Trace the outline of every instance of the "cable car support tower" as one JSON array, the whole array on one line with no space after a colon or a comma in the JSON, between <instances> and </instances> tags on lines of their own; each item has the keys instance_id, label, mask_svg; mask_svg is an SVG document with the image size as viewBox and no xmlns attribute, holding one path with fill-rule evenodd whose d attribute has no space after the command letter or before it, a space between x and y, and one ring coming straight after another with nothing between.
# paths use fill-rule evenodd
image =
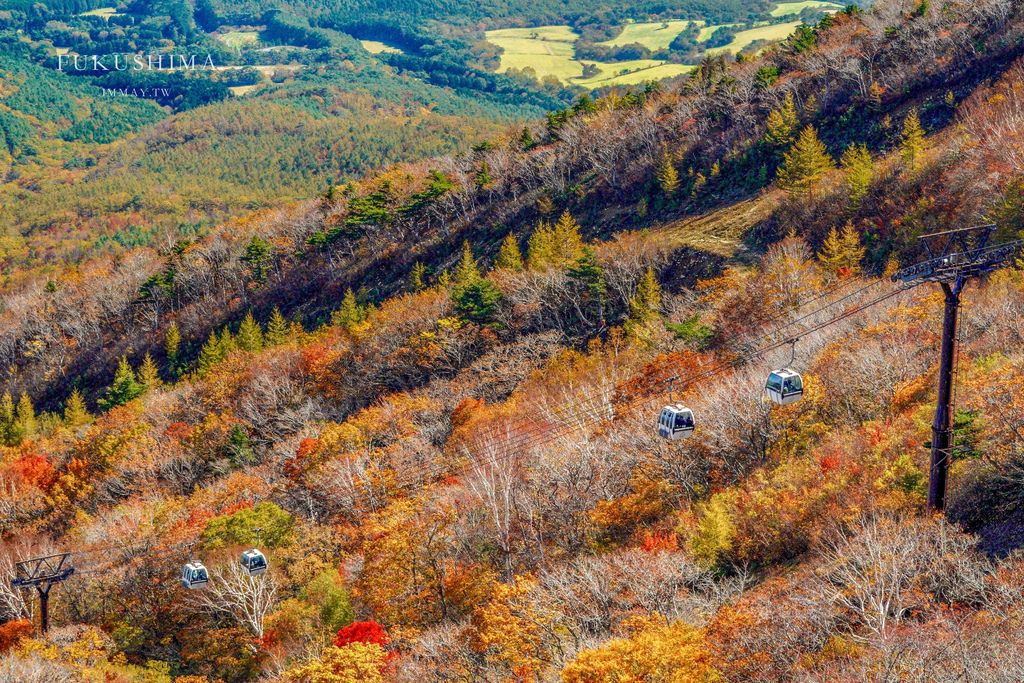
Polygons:
<instances>
[{"instance_id":1,"label":"cable car support tower","mask_svg":"<svg viewBox=\"0 0 1024 683\"><path fill-rule=\"evenodd\" d=\"M16 577L10 582L13 588L24 588L35 587L39 595L40 611L40 630L44 635L48 630L49 623L48 612L48 604L49 592L53 585L69 578L76 571L71 562L71 553L66 552L47 556L33 558L16 563Z\"/></svg>"},{"instance_id":2,"label":"cable car support tower","mask_svg":"<svg viewBox=\"0 0 1024 683\"><path fill-rule=\"evenodd\" d=\"M921 263L902 269L891 277L909 287L932 282L939 284L944 292L945 299L938 381L937 405L932 428L931 457L927 507L934 512L944 510L949 466L953 448L953 403L954 377L961 294L968 281L982 276L1009 262L1021 244L1020 240L990 247L989 241L997 228L994 224L928 234L921 237L929 258Z\"/></svg>"}]
</instances>

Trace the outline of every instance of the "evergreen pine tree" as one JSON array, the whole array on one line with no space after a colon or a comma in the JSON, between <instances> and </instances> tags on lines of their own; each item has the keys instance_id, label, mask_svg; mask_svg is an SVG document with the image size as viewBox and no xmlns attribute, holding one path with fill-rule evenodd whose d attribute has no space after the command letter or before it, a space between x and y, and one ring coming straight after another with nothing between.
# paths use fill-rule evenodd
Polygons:
<instances>
[{"instance_id":1,"label":"evergreen pine tree","mask_svg":"<svg viewBox=\"0 0 1024 683\"><path fill-rule=\"evenodd\" d=\"M13 399L9 391L6 391L0 399L0 443L7 445L13 445L13 430L15 410Z\"/></svg>"},{"instance_id":2,"label":"evergreen pine tree","mask_svg":"<svg viewBox=\"0 0 1024 683\"><path fill-rule=\"evenodd\" d=\"M359 304L352 289L348 288L343 299L341 306L332 316L332 324L343 326L350 330L354 329L358 325L364 322L367 317L367 309Z\"/></svg>"},{"instance_id":3,"label":"evergreen pine tree","mask_svg":"<svg viewBox=\"0 0 1024 683\"><path fill-rule=\"evenodd\" d=\"M240 324L237 339L237 346L244 351L251 352L257 352L262 349L264 343L262 329L255 319L250 310L246 314Z\"/></svg>"},{"instance_id":4,"label":"evergreen pine tree","mask_svg":"<svg viewBox=\"0 0 1024 683\"><path fill-rule=\"evenodd\" d=\"M259 283L265 282L269 275L273 257L272 245L257 235L252 237L243 255L240 260L246 264L253 279Z\"/></svg>"},{"instance_id":5,"label":"evergreen pine tree","mask_svg":"<svg viewBox=\"0 0 1024 683\"><path fill-rule=\"evenodd\" d=\"M122 356L119 362L112 385L108 387L103 398L99 402L100 406L106 410L125 404L142 394L146 388L137 381L136 374L128 362L126 357Z\"/></svg>"},{"instance_id":6,"label":"evergreen pine tree","mask_svg":"<svg viewBox=\"0 0 1024 683\"><path fill-rule=\"evenodd\" d=\"M495 269L502 269L515 272L522 271L524 267L523 258L518 243L518 241L513 233L509 233L503 241L499 250L495 263Z\"/></svg>"},{"instance_id":7,"label":"evergreen pine tree","mask_svg":"<svg viewBox=\"0 0 1024 683\"><path fill-rule=\"evenodd\" d=\"M481 163L481 165L475 174L474 183L478 189L488 189L494 182L490 172L490 166L486 160Z\"/></svg>"},{"instance_id":8,"label":"evergreen pine tree","mask_svg":"<svg viewBox=\"0 0 1024 683\"><path fill-rule=\"evenodd\" d=\"M695 175L693 180L693 184L691 192L691 197L695 197L699 194L706 184L707 180L702 172L698 171Z\"/></svg>"},{"instance_id":9,"label":"evergreen pine tree","mask_svg":"<svg viewBox=\"0 0 1024 683\"><path fill-rule=\"evenodd\" d=\"M587 305L596 307L599 322L604 322L604 305L607 288L603 269L599 263L591 247L584 247L582 256L568 269L568 276L583 285Z\"/></svg>"},{"instance_id":10,"label":"evergreen pine tree","mask_svg":"<svg viewBox=\"0 0 1024 683\"><path fill-rule=\"evenodd\" d=\"M481 275L477 266L472 250L470 242L465 239L462 249L462 255L460 261L456 266L453 283L456 288L466 287L480 279Z\"/></svg>"},{"instance_id":11,"label":"evergreen pine tree","mask_svg":"<svg viewBox=\"0 0 1024 683\"><path fill-rule=\"evenodd\" d=\"M237 349L237 344L233 334L226 324L221 330L218 342L220 350L220 359L225 359L226 358Z\"/></svg>"},{"instance_id":12,"label":"evergreen pine tree","mask_svg":"<svg viewBox=\"0 0 1024 683\"><path fill-rule=\"evenodd\" d=\"M906 168L911 171L915 171L925 150L925 134L916 110L911 110L904 121L901 136L901 157Z\"/></svg>"},{"instance_id":13,"label":"evergreen pine tree","mask_svg":"<svg viewBox=\"0 0 1024 683\"><path fill-rule=\"evenodd\" d=\"M541 221L529 238L527 246L527 265L532 270L542 270L548 267L555 261L556 251L554 233L550 225L544 221Z\"/></svg>"},{"instance_id":14,"label":"evergreen pine tree","mask_svg":"<svg viewBox=\"0 0 1024 683\"><path fill-rule=\"evenodd\" d=\"M276 346L282 344L287 340L288 334L288 324L278 307L275 306L268 321L267 328L264 340L266 346Z\"/></svg>"},{"instance_id":15,"label":"evergreen pine tree","mask_svg":"<svg viewBox=\"0 0 1024 683\"><path fill-rule=\"evenodd\" d=\"M157 366L149 353L146 353L138 372L138 381L145 389L150 390L159 387L162 383Z\"/></svg>"},{"instance_id":16,"label":"evergreen pine tree","mask_svg":"<svg viewBox=\"0 0 1024 683\"><path fill-rule=\"evenodd\" d=\"M240 425L235 424L232 428L229 434L228 442L226 447L228 458L234 467L241 467L252 464L256 461L256 457L251 447L250 439L244 428Z\"/></svg>"},{"instance_id":17,"label":"evergreen pine tree","mask_svg":"<svg viewBox=\"0 0 1024 683\"><path fill-rule=\"evenodd\" d=\"M852 221L847 221L843 228L841 233L833 227L826 238L817 257L820 264L830 275L842 278L859 274L865 250L861 243L859 234L854 227Z\"/></svg>"},{"instance_id":18,"label":"evergreen pine tree","mask_svg":"<svg viewBox=\"0 0 1024 683\"><path fill-rule=\"evenodd\" d=\"M521 148L526 151L532 148L535 144L530 129L524 126L519 137L519 143Z\"/></svg>"},{"instance_id":19,"label":"evergreen pine tree","mask_svg":"<svg viewBox=\"0 0 1024 683\"><path fill-rule=\"evenodd\" d=\"M409 283L410 289L414 292L418 292L423 291L427 287L426 283L427 271L426 267L421 261L416 261L414 264L409 277Z\"/></svg>"},{"instance_id":20,"label":"evergreen pine tree","mask_svg":"<svg viewBox=\"0 0 1024 683\"><path fill-rule=\"evenodd\" d=\"M797 127L799 123L799 117L792 94L787 93L780 108L770 112L766 122L767 129L764 140L766 144L778 148L788 147L793 143Z\"/></svg>"},{"instance_id":21,"label":"evergreen pine tree","mask_svg":"<svg viewBox=\"0 0 1024 683\"><path fill-rule=\"evenodd\" d=\"M679 184L679 175L674 163L672 156L667 147L663 147L657 170L656 177L662 191L665 195L670 197L674 195L678 188Z\"/></svg>"},{"instance_id":22,"label":"evergreen pine tree","mask_svg":"<svg viewBox=\"0 0 1024 683\"><path fill-rule=\"evenodd\" d=\"M180 360L179 356L180 350L181 337L177 323L172 321L165 334L164 348L169 370L176 375L179 369Z\"/></svg>"},{"instance_id":23,"label":"evergreen pine tree","mask_svg":"<svg viewBox=\"0 0 1024 683\"><path fill-rule=\"evenodd\" d=\"M579 225L568 211L564 211L559 218L554 228L553 235L556 258L556 265L567 267L582 256L584 243Z\"/></svg>"},{"instance_id":24,"label":"evergreen pine tree","mask_svg":"<svg viewBox=\"0 0 1024 683\"><path fill-rule=\"evenodd\" d=\"M20 396L19 400L15 409L14 419L11 431L12 441L16 444L20 443L25 439L30 438L36 434L38 430L38 423L34 409L30 399L27 394L23 392Z\"/></svg>"},{"instance_id":25,"label":"evergreen pine tree","mask_svg":"<svg viewBox=\"0 0 1024 683\"><path fill-rule=\"evenodd\" d=\"M452 299L457 313L465 320L481 325L487 325L493 322L495 314L502 297L500 290L487 278L479 278L465 286L454 288L452 292Z\"/></svg>"},{"instance_id":26,"label":"evergreen pine tree","mask_svg":"<svg viewBox=\"0 0 1024 683\"><path fill-rule=\"evenodd\" d=\"M91 420L91 416L88 411L85 401L79 390L75 388L69 397L64 407L63 418L66 425L73 428L86 424Z\"/></svg>"},{"instance_id":27,"label":"evergreen pine tree","mask_svg":"<svg viewBox=\"0 0 1024 683\"><path fill-rule=\"evenodd\" d=\"M199 377L205 377L223 358L221 345L219 342L216 332L211 332L207 340L204 344L197 360L196 371Z\"/></svg>"},{"instance_id":28,"label":"evergreen pine tree","mask_svg":"<svg viewBox=\"0 0 1024 683\"><path fill-rule=\"evenodd\" d=\"M784 154L784 161L778 172L779 185L793 194L803 194L809 192L822 175L834 167L834 161L828 153L823 143L819 140L814 127L809 125L804 128L799 138L792 148Z\"/></svg>"},{"instance_id":29,"label":"evergreen pine tree","mask_svg":"<svg viewBox=\"0 0 1024 683\"><path fill-rule=\"evenodd\" d=\"M846 182L848 195L851 206L857 207L866 195L874 178L875 169L873 160L866 145L855 143L846 148L841 158L841 165L846 175Z\"/></svg>"},{"instance_id":30,"label":"evergreen pine tree","mask_svg":"<svg viewBox=\"0 0 1024 683\"><path fill-rule=\"evenodd\" d=\"M630 320L638 324L645 324L659 318L661 310L661 289L653 269L648 267L637 286L636 293L630 301Z\"/></svg>"}]
</instances>

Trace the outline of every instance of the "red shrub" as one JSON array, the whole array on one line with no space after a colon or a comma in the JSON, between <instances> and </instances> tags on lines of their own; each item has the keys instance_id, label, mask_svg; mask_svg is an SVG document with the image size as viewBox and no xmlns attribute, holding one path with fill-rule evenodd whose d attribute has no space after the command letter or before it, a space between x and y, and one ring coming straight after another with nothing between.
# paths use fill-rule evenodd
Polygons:
<instances>
[{"instance_id":1,"label":"red shrub","mask_svg":"<svg viewBox=\"0 0 1024 683\"><path fill-rule=\"evenodd\" d=\"M350 624L340 629L334 642L335 646L342 647L356 642L376 644L384 648L392 641L383 628L376 621L358 621Z\"/></svg>"}]
</instances>

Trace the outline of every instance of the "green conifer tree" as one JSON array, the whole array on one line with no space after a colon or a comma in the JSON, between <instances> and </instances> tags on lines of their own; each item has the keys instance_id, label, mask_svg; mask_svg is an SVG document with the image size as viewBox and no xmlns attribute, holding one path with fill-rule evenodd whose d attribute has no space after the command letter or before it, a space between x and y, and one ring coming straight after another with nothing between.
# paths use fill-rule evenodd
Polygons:
<instances>
[{"instance_id":1,"label":"green conifer tree","mask_svg":"<svg viewBox=\"0 0 1024 683\"><path fill-rule=\"evenodd\" d=\"M460 288L465 287L479 280L481 276L469 241L465 240L463 244L461 258L455 269L453 284L455 288Z\"/></svg>"},{"instance_id":2,"label":"green conifer tree","mask_svg":"<svg viewBox=\"0 0 1024 683\"><path fill-rule=\"evenodd\" d=\"M543 270L553 264L556 258L556 250L554 233L549 223L541 220L530 237L527 246L527 265L532 270Z\"/></svg>"},{"instance_id":3,"label":"green conifer tree","mask_svg":"<svg viewBox=\"0 0 1024 683\"><path fill-rule=\"evenodd\" d=\"M138 372L138 381L147 391L159 387L162 383L157 366L149 353L146 353Z\"/></svg>"},{"instance_id":4,"label":"green conifer tree","mask_svg":"<svg viewBox=\"0 0 1024 683\"><path fill-rule=\"evenodd\" d=\"M796 108L794 99L791 93L787 93L780 108L770 111L766 124L765 143L773 147L780 148L788 147L793 143L797 127L799 123L799 115Z\"/></svg>"},{"instance_id":5,"label":"green conifer tree","mask_svg":"<svg viewBox=\"0 0 1024 683\"><path fill-rule=\"evenodd\" d=\"M222 348L216 332L211 332L207 340L204 344L197 359L196 372L199 377L205 377L224 357L222 354Z\"/></svg>"},{"instance_id":6,"label":"green conifer tree","mask_svg":"<svg viewBox=\"0 0 1024 683\"><path fill-rule=\"evenodd\" d=\"M509 233L503 241L499 250L495 263L495 268L516 272L522 271L524 267L523 258L519 246L518 241L513 233Z\"/></svg>"},{"instance_id":7,"label":"green conifer tree","mask_svg":"<svg viewBox=\"0 0 1024 683\"><path fill-rule=\"evenodd\" d=\"M134 371L128 362L126 357L122 355L111 386L107 388L104 397L100 399L99 403L102 408L106 410L125 404L142 394L145 388L137 379Z\"/></svg>"},{"instance_id":8,"label":"green conifer tree","mask_svg":"<svg viewBox=\"0 0 1024 683\"><path fill-rule=\"evenodd\" d=\"M657 170L656 177L662 192L669 197L673 196L679 187L679 175L672 156L667 147L663 147Z\"/></svg>"},{"instance_id":9,"label":"green conifer tree","mask_svg":"<svg viewBox=\"0 0 1024 683\"><path fill-rule=\"evenodd\" d=\"M846 183L849 200L851 207L857 207L866 195L874 179L875 169L873 160L866 145L856 143L847 147L842 156L840 162L846 176Z\"/></svg>"},{"instance_id":10,"label":"green conifer tree","mask_svg":"<svg viewBox=\"0 0 1024 683\"><path fill-rule=\"evenodd\" d=\"M861 263L865 254L865 250L861 243L860 236L851 221L847 221L841 232L832 227L817 256L819 262L822 266L831 276L843 278L859 274L861 270Z\"/></svg>"},{"instance_id":11,"label":"green conifer tree","mask_svg":"<svg viewBox=\"0 0 1024 683\"><path fill-rule=\"evenodd\" d=\"M262 350L264 343L262 330L260 326L256 321L251 311L248 311L240 324L237 339L237 344L240 349L247 352L257 352Z\"/></svg>"},{"instance_id":12,"label":"green conifer tree","mask_svg":"<svg viewBox=\"0 0 1024 683\"><path fill-rule=\"evenodd\" d=\"M427 286L426 282L427 272L426 266L421 261L415 261L409 277L409 286L412 292L419 292L425 290Z\"/></svg>"},{"instance_id":13,"label":"green conifer tree","mask_svg":"<svg viewBox=\"0 0 1024 683\"><path fill-rule=\"evenodd\" d=\"M659 318L661 313L661 289L653 269L648 267L637 286L636 293L630 301L630 320L635 324L647 324Z\"/></svg>"},{"instance_id":14,"label":"green conifer tree","mask_svg":"<svg viewBox=\"0 0 1024 683\"><path fill-rule=\"evenodd\" d=\"M824 145L819 139L813 126L806 126L791 149L785 153L783 163L778 172L778 180L781 187L793 194L804 194L810 192L822 175L834 167L834 162Z\"/></svg>"},{"instance_id":15,"label":"green conifer tree","mask_svg":"<svg viewBox=\"0 0 1024 683\"><path fill-rule=\"evenodd\" d=\"M88 410L84 398L76 387L72 392L67 401L64 408L63 417L65 423L68 427L75 428L86 424L91 420L91 416Z\"/></svg>"},{"instance_id":16,"label":"green conifer tree","mask_svg":"<svg viewBox=\"0 0 1024 683\"><path fill-rule=\"evenodd\" d=\"M0 397L0 443L7 445L13 445L13 431L15 411L15 406L12 396L9 391L5 391L2 397Z\"/></svg>"},{"instance_id":17,"label":"green conifer tree","mask_svg":"<svg viewBox=\"0 0 1024 683\"><path fill-rule=\"evenodd\" d=\"M607 286L603 269L598 261L594 252L590 247L584 247L582 256L568 269L568 276L582 285L584 293L584 305L579 309L582 315L588 309L595 307L599 323L604 321L605 298L607 293Z\"/></svg>"},{"instance_id":18,"label":"green conifer tree","mask_svg":"<svg viewBox=\"0 0 1024 683\"><path fill-rule=\"evenodd\" d=\"M288 333L288 324L281 312L279 308L275 306L268 322L264 342L266 346L276 346L282 344L287 341Z\"/></svg>"},{"instance_id":19,"label":"green conifer tree","mask_svg":"<svg viewBox=\"0 0 1024 683\"><path fill-rule=\"evenodd\" d=\"M172 321L168 327L165 334L164 349L167 360L168 368L172 374L177 374L180 368L180 356L179 358L181 340L181 336L176 322Z\"/></svg>"},{"instance_id":20,"label":"green conifer tree","mask_svg":"<svg viewBox=\"0 0 1024 683\"><path fill-rule=\"evenodd\" d=\"M904 121L901 136L901 157L906 168L913 172L917 169L925 149L925 134L916 110L911 110Z\"/></svg>"},{"instance_id":21,"label":"green conifer tree","mask_svg":"<svg viewBox=\"0 0 1024 683\"><path fill-rule=\"evenodd\" d=\"M582 256L584 245L580 226L568 211L564 211L559 218L554 228L553 234L556 257L556 265L566 268Z\"/></svg>"},{"instance_id":22,"label":"green conifer tree","mask_svg":"<svg viewBox=\"0 0 1024 683\"><path fill-rule=\"evenodd\" d=\"M237 343L230 329L225 325L221 330L218 341L220 349L220 357L222 360L226 358L237 349Z\"/></svg>"},{"instance_id":23,"label":"green conifer tree","mask_svg":"<svg viewBox=\"0 0 1024 683\"><path fill-rule=\"evenodd\" d=\"M23 392L20 396L19 400L15 409L14 420L11 430L12 441L17 445L26 439L34 437L38 430L38 423L34 409L31 401L27 394Z\"/></svg>"}]
</instances>

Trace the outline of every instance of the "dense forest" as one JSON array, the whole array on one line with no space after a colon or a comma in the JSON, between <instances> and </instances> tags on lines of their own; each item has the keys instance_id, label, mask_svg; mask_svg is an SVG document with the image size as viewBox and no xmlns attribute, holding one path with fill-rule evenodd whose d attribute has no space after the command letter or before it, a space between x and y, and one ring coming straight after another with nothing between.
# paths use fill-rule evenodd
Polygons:
<instances>
[{"instance_id":1,"label":"dense forest","mask_svg":"<svg viewBox=\"0 0 1024 683\"><path fill-rule=\"evenodd\" d=\"M870 12L849 7L751 58L708 58L686 79L577 100L538 119L451 142L458 150L331 182L314 197L249 211L197 230L44 266L18 260L0 296L0 668L0 681L238 682L549 681L592 683L695 681L1020 681L1024 574L1020 551L1024 521L1024 258L967 289L959 338L954 451L947 511L925 510L942 296L935 286L901 287L890 276L924 257L921 236L955 226L995 223L997 241L1024 238L1024 161L1015 142L1024 134L1024 12L1011 0L880 1ZM187 111L141 129L67 187L127 183L170 162L217 170L208 183L241 182L190 125ZM242 101L217 106L222 137L283 164L245 130L280 126L283 140L332 121L319 107L346 105L309 93L299 131L283 116L254 120ZM66 551L76 572L51 589L49 635L38 635L35 593L11 586L18 560ZM685 402L698 418L693 438L674 443L657 437L657 411L667 402ZM779 407L763 397L768 371L789 364L804 374L803 400ZM25 254L60 249L42 226L21 236ZM191 590L182 584L182 567L202 562L209 581ZM256 548L268 562L267 572L250 575L238 555ZM352 152L340 141L316 152L339 163ZM19 150L28 132L9 120L3 133ZM315 168L282 166L277 182ZM43 140L59 150L59 126Z\"/></svg>"}]
</instances>

